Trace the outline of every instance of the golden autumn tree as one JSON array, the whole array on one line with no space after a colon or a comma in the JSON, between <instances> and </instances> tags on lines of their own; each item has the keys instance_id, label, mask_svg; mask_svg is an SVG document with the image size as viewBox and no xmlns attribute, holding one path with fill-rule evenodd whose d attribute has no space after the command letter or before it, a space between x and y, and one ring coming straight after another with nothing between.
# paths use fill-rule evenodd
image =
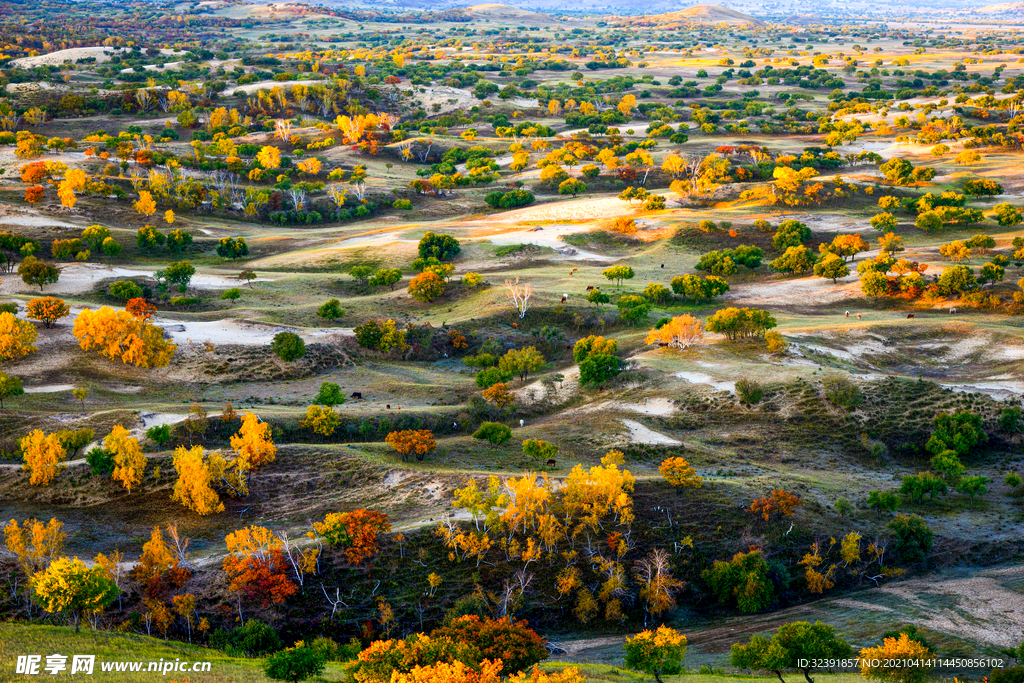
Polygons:
<instances>
[{"instance_id":1,"label":"golden autumn tree","mask_svg":"<svg viewBox=\"0 0 1024 683\"><path fill-rule=\"evenodd\" d=\"M230 438L230 445L237 455L233 465L238 476L240 489L243 495L248 495L247 476L248 472L275 460L277 448L272 439L272 430L269 424L261 421L254 413L244 413L241 420L242 424L238 432Z\"/></svg>"},{"instance_id":2,"label":"golden autumn tree","mask_svg":"<svg viewBox=\"0 0 1024 683\"><path fill-rule=\"evenodd\" d=\"M698 488L702 486L703 482L702 478L697 474L695 469L682 457L672 457L663 461L660 466L659 471L666 481L678 489L686 487L693 487Z\"/></svg>"},{"instance_id":3,"label":"golden autumn tree","mask_svg":"<svg viewBox=\"0 0 1024 683\"><path fill-rule=\"evenodd\" d=\"M313 531L308 534L312 538L321 537L327 543L345 548L345 556L349 563L356 565L376 554L378 546L378 535L391 532L391 526L386 513L362 509L349 512L337 513L328 513L323 522L313 522Z\"/></svg>"},{"instance_id":4,"label":"golden autumn tree","mask_svg":"<svg viewBox=\"0 0 1024 683\"><path fill-rule=\"evenodd\" d=\"M644 558L636 562L634 569L635 575L640 585L640 597L644 600L646 610L652 615L656 617L676 606L675 594L684 587L685 583L672 576L670 558L667 552L660 548L655 548Z\"/></svg>"},{"instance_id":5,"label":"golden autumn tree","mask_svg":"<svg viewBox=\"0 0 1024 683\"><path fill-rule=\"evenodd\" d=\"M150 540L143 545L141 556L132 571L134 579L144 585L146 596L151 597L164 593L168 590L180 586L191 577L191 571L181 566L181 557L165 542L163 532L158 525L152 529ZM171 525L169 531L176 530Z\"/></svg>"},{"instance_id":6,"label":"golden autumn tree","mask_svg":"<svg viewBox=\"0 0 1024 683\"><path fill-rule=\"evenodd\" d=\"M324 437L331 436L340 424L340 417L331 406L317 405L309 405L307 409L305 418L300 423L302 427L308 428L315 433Z\"/></svg>"},{"instance_id":7,"label":"golden autumn tree","mask_svg":"<svg viewBox=\"0 0 1024 683\"><path fill-rule=\"evenodd\" d=\"M102 612L121 592L101 567L89 567L76 558L62 557L51 563L46 569L36 573L32 578L32 586L33 594L45 610L52 613L68 613L78 633L82 614Z\"/></svg>"},{"instance_id":8,"label":"golden autumn tree","mask_svg":"<svg viewBox=\"0 0 1024 683\"><path fill-rule=\"evenodd\" d=\"M26 317L42 322L46 328L51 328L58 319L68 316L70 312L70 308L62 299L50 296L34 298L28 302L26 309Z\"/></svg>"},{"instance_id":9,"label":"golden autumn tree","mask_svg":"<svg viewBox=\"0 0 1024 683\"><path fill-rule=\"evenodd\" d=\"M182 446L175 450L173 464L178 476L171 498L186 507L202 516L225 511L217 491L213 487L213 483L222 475L225 468L223 458L214 452L207 458L202 447L198 446L187 449Z\"/></svg>"},{"instance_id":10,"label":"golden autumn tree","mask_svg":"<svg viewBox=\"0 0 1024 683\"><path fill-rule=\"evenodd\" d=\"M27 355L38 350L34 345L38 335L35 327L27 321L19 320L13 313L3 311L0 315L0 360L9 360Z\"/></svg>"},{"instance_id":11,"label":"golden autumn tree","mask_svg":"<svg viewBox=\"0 0 1024 683\"><path fill-rule=\"evenodd\" d=\"M104 449L112 455L114 467L111 477L114 481L119 481L130 493L133 486L142 482L147 461L143 453L138 439L131 437L127 429L120 425L116 425L104 440Z\"/></svg>"},{"instance_id":12,"label":"golden autumn tree","mask_svg":"<svg viewBox=\"0 0 1024 683\"><path fill-rule=\"evenodd\" d=\"M4 531L7 550L16 557L19 566L28 577L48 566L62 551L66 536L63 531L63 524L54 517L49 522L45 523L35 519L26 519L20 525L12 518L5 527Z\"/></svg>"},{"instance_id":13,"label":"golden autumn tree","mask_svg":"<svg viewBox=\"0 0 1024 683\"><path fill-rule=\"evenodd\" d=\"M699 342L704 337L704 326L700 320L689 314L684 314L673 318L662 326L651 330L644 339L646 344L664 344L674 348L685 349Z\"/></svg>"},{"instance_id":14,"label":"golden autumn tree","mask_svg":"<svg viewBox=\"0 0 1024 683\"><path fill-rule=\"evenodd\" d=\"M482 391L482 397L488 402L499 408L504 408L514 402L514 396L511 391L508 384L502 382L498 382L490 387Z\"/></svg>"},{"instance_id":15,"label":"golden autumn tree","mask_svg":"<svg viewBox=\"0 0 1024 683\"><path fill-rule=\"evenodd\" d=\"M404 430L391 432L385 438L385 442L402 455L403 460L411 455L422 461L427 453L433 451L436 447L436 442L431 430Z\"/></svg>"},{"instance_id":16,"label":"golden autumn tree","mask_svg":"<svg viewBox=\"0 0 1024 683\"><path fill-rule=\"evenodd\" d=\"M103 307L98 310L83 309L74 320L73 333L83 350L98 350L100 354L112 359L120 359L126 364L132 364L143 368L167 366L178 347L164 337L163 330L151 324L148 319L140 319L125 311Z\"/></svg>"},{"instance_id":17,"label":"golden autumn tree","mask_svg":"<svg viewBox=\"0 0 1024 683\"><path fill-rule=\"evenodd\" d=\"M269 170L279 168L281 161L281 156L280 151L277 147L271 146L263 146L257 154L256 158L258 162L264 169Z\"/></svg>"},{"instance_id":18,"label":"golden autumn tree","mask_svg":"<svg viewBox=\"0 0 1024 683\"><path fill-rule=\"evenodd\" d=\"M147 217L153 215L155 212L157 207L156 202L149 191L144 190L139 192L139 199L132 204L139 214Z\"/></svg>"},{"instance_id":19,"label":"golden autumn tree","mask_svg":"<svg viewBox=\"0 0 1024 683\"><path fill-rule=\"evenodd\" d=\"M56 434L47 435L41 430L36 429L20 441L20 446L23 454L24 462L23 469L30 472L30 485L46 485L52 482L58 473L63 470L66 452Z\"/></svg>"},{"instance_id":20,"label":"golden autumn tree","mask_svg":"<svg viewBox=\"0 0 1024 683\"><path fill-rule=\"evenodd\" d=\"M298 586L288 578L287 563L283 553L281 540L276 537L271 530L264 527L250 526L228 534L225 538L228 554L223 561L222 566L229 579L229 589L240 593L248 599L264 607L283 602L298 591Z\"/></svg>"},{"instance_id":21,"label":"golden autumn tree","mask_svg":"<svg viewBox=\"0 0 1024 683\"><path fill-rule=\"evenodd\" d=\"M865 648L860 651L861 673L864 678L876 679L885 683L920 683L928 678L932 671L926 662L934 658L934 654L926 646L915 640L911 640L906 633L900 633L899 638L884 638L882 646Z\"/></svg>"}]
</instances>

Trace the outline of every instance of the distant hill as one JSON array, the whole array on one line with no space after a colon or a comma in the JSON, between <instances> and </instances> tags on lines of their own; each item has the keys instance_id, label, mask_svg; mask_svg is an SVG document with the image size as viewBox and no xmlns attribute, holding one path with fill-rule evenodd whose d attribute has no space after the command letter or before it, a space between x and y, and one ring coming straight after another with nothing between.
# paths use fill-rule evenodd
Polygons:
<instances>
[{"instance_id":1,"label":"distant hill","mask_svg":"<svg viewBox=\"0 0 1024 683\"><path fill-rule=\"evenodd\" d=\"M761 26L766 26L766 23L753 17L720 5L699 5L680 10L661 14L630 18L629 22L635 25L709 24L719 24Z\"/></svg>"},{"instance_id":2,"label":"distant hill","mask_svg":"<svg viewBox=\"0 0 1024 683\"><path fill-rule=\"evenodd\" d=\"M557 23L556 18L537 12L522 9L509 5L493 3L465 6L464 11L477 19L483 19L502 22L514 22L527 24L544 25Z\"/></svg>"},{"instance_id":3,"label":"distant hill","mask_svg":"<svg viewBox=\"0 0 1024 683\"><path fill-rule=\"evenodd\" d=\"M1024 12L1024 2L1011 2L984 6L975 10L980 13L991 14L1016 14Z\"/></svg>"}]
</instances>

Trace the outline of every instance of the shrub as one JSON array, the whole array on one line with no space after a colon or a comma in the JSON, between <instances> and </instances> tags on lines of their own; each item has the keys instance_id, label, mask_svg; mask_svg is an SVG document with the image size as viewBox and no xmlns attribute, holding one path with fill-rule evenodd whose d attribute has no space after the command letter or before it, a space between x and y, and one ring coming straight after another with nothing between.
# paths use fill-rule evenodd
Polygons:
<instances>
[{"instance_id":1,"label":"shrub","mask_svg":"<svg viewBox=\"0 0 1024 683\"><path fill-rule=\"evenodd\" d=\"M830 376L822 379L822 385L826 399L835 405L847 408L853 408L859 405L863 400L863 394L857 385L846 377L838 376Z\"/></svg>"},{"instance_id":2,"label":"shrub","mask_svg":"<svg viewBox=\"0 0 1024 683\"><path fill-rule=\"evenodd\" d=\"M406 199L398 199L393 202L393 208L397 209L406 210L412 210L412 204L410 200Z\"/></svg>"},{"instance_id":3,"label":"shrub","mask_svg":"<svg viewBox=\"0 0 1024 683\"><path fill-rule=\"evenodd\" d=\"M211 635L210 642L212 646L223 650L233 656L264 657L282 649L283 644L273 627L258 620L248 620L243 625L236 628L230 633L220 628Z\"/></svg>"},{"instance_id":4,"label":"shrub","mask_svg":"<svg viewBox=\"0 0 1024 683\"><path fill-rule=\"evenodd\" d=\"M746 404L751 404L760 402L763 396L763 390L758 382L744 378L742 378L737 381L735 386L737 395L741 403Z\"/></svg>"},{"instance_id":5,"label":"shrub","mask_svg":"<svg viewBox=\"0 0 1024 683\"><path fill-rule=\"evenodd\" d=\"M301 358L305 356L306 351L304 342L297 334L290 332L280 332L274 336L271 346L272 351L283 361L290 362Z\"/></svg>"},{"instance_id":6,"label":"shrub","mask_svg":"<svg viewBox=\"0 0 1024 683\"><path fill-rule=\"evenodd\" d=\"M139 285L131 281L118 281L111 284L108 290L110 295L115 298L125 301L135 298L140 298L143 294L143 290Z\"/></svg>"},{"instance_id":7,"label":"shrub","mask_svg":"<svg viewBox=\"0 0 1024 683\"><path fill-rule=\"evenodd\" d=\"M621 361L617 356L605 353L588 355L579 365L580 373L580 381L582 385L603 383L617 376L621 370Z\"/></svg>"},{"instance_id":8,"label":"shrub","mask_svg":"<svg viewBox=\"0 0 1024 683\"><path fill-rule=\"evenodd\" d=\"M477 430L472 434L473 438L480 440L485 440L495 445L500 445L505 443L511 439L512 433L511 429L507 426L503 424L494 422L483 422Z\"/></svg>"},{"instance_id":9,"label":"shrub","mask_svg":"<svg viewBox=\"0 0 1024 683\"><path fill-rule=\"evenodd\" d=\"M89 451L86 457L86 461L93 475L108 476L113 472L114 464L112 454L102 448L96 447Z\"/></svg>"},{"instance_id":10,"label":"shrub","mask_svg":"<svg viewBox=\"0 0 1024 683\"><path fill-rule=\"evenodd\" d=\"M296 647L277 652L269 657L264 664L264 671L268 677L275 680L300 681L321 675L325 667L326 659L321 653L309 647Z\"/></svg>"}]
</instances>

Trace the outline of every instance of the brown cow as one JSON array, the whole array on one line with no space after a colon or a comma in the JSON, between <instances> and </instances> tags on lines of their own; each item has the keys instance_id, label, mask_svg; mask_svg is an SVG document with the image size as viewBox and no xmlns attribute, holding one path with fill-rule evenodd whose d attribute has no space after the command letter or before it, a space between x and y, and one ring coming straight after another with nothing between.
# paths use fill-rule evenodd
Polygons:
<instances>
[{"instance_id":1,"label":"brown cow","mask_svg":"<svg viewBox=\"0 0 1024 683\"><path fill-rule=\"evenodd\" d=\"M586 289L587 292L594 290L594 286L587 286Z\"/></svg>"},{"instance_id":2,"label":"brown cow","mask_svg":"<svg viewBox=\"0 0 1024 683\"><path fill-rule=\"evenodd\" d=\"M554 459L549 459L547 462L547 466L552 467L556 467L557 465L556 460Z\"/></svg>"},{"instance_id":3,"label":"brown cow","mask_svg":"<svg viewBox=\"0 0 1024 683\"><path fill-rule=\"evenodd\" d=\"M907 319L911 319L915 318L915 314L911 313L907 315Z\"/></svg>"}]
</instances>

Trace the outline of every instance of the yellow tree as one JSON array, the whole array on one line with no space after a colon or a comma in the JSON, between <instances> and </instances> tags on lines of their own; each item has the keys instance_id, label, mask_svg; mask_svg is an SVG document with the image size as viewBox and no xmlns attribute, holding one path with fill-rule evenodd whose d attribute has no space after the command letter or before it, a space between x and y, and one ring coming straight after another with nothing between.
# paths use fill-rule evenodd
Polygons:
<instances>
[{"instance_id":1,"label":"yellow tree","mask_svg":"<svg viewBox=\"0 0 1024 683\"><path fill-rule=\"evenodd\" d=\"M644 600L647 611L655 617L676 607L675 594L684 587L685 583L672 576L669 556L667 552L660 548L655 548L644 558L635 563L635 574L640 586L640 597Z\"/></svg>"},{"instance_id":2,"label":"yellow tree","mask_svg":"<svg viewBox=\"0 0 1024 683\"><path fill-rule=\"evenodd\" d=\"M248 495L247 476L248 472L260 466L274 461L277 449L273 442L271 426L265 422L261 422L256 414L246 413L242 417L242 423L238 433L230 437L230 444L236 455L234 466L239 479L240 489L244 495Z\"/></svg>"},{"instance_id":3,"label":"yellow tree","mask_svg":"<svg viewBox=\"0 0 1024 683\"><path fill-rule=\"evenodd\" d=\"M23 470L30 471L30 485L46 485L52 482L58 473L63 470L66 452L56 434L47 435L41 430L36 429L20 441L20 445L24 460Z\"/></svg>"},{"instance_id":4,"label":"yellow tree","mask_svg":"<svg viewBox=\"0 0 1024 683\"><path fill-rule=\"evenodd\" d=\"M116 425L104 440L104 449L112 455L114 466L111 479L121 482L130 493L133 486L142 482L146 465L146 459L142 452L138 439L131 437L127 429L120 425Z\"/></svg>"},{"instance_id":5,"label":"yellow tree","mask_svg":"<svg viewBox=\"0 0 1024 683\"><path fill-rule=\"evenodd\" d=\"M906 633L901 633L898 638L884 638L882 646L867 648L860 650L861 673L864 678L873 678L886 683L919 683L927 679L931 672L930 667L926 666L927 661L934 658L934 654L924 645L910 638Z\"/></svg>"},{"instance_id":6,"label":"yellow tree","mask_svg":"<svg viewBox=\"0 0 1024 683\"><path fill-rule=\"evenodd\" d=\"M149 191L144 190L139 192L139 198L133 205L137 212L140 214L148 217L155 213L156 209L156 203Z\"/></svg>"},{"instance_id":7,"label":"yellow tree","mask_svg":"<svg viewBox=\"0 0 1024 683\"><path fill-rule=\"evenodd\" d=\"M176 345L166 339L162 329L151 324L148 318L139 318L126 311L103 307L98 310L84 309L76 317L73 328L73 333L83 350L98 350L100 354L112 359L120 359L126 364L130 363L140 367L162 367L168 365L176 350Z\"/></svg>"},{"instance_id":8,"label":"yellow tree","mask_svg":"<svg viewBox=\"0 0 1024 683\"><path fill-rule=\"evenodd\" d=\"M20 526L16 520L10 520L4 529L7 550L15 556L21 569L29 576L43 569L61 553L66 536L62 531L63 523L53 517L47 524L35 519L25 519Z\"/></svg>"},{"instance_id":9,"label":"yellow tree","mask_svg":"<svg viewBox=\"0 0 1024 683\"><path fill-rule=\"evenodd\" d=\"M0 360L9 360L23 356L36 351L38 349L33 345L38 336L36 329L30 322L18 319L11 312L1 312L0 317Z\"/></svg>"},{"instance_id":10,"label":"yellow tree","mask_svg":"<svg viewBox=\"0 0 1024 683\"><path fill-rule=\"evenodd\" d=\"M662 344L681 349L685 349L701 340L704 334L704 327L700 320L689 314L684 314L673 318L659 328L652 329L645 338L645 344Z\"/></svg>"},{"instance_id":11,"label":"yellow tree","mask_svg":"<svg viewBox=\"0 0 1024 683\"><path fill-rule=\"evenodd\" d=\"M200 445L186 450L183 446L177 448L172 461L178 476L171 498L174 501L179 503L202 516L224 511L224 506L213 486L213 482L222 476L225 469L224 460L217 453L212 453L209 458L204 457L204 450Z\"/></svg>"},{"instance_id":12,"label":"yellow tree","mask_svg":"<svg viewBox=\"0 0 1024 683\"><path fill-rule=\"evenodd\" d=\"M269 170L279 168L281 161L281 156L280 151L277 147L271 146L263 146L257 154L257 161L263 168Z\"/></svg>"},{"instance_id":13,"label":"yellow tree","mask_svg":"<svg viewBox=\"0 0 1024 683\"><path fill-rule=\"evenodd\" d=\"M120 592L101 567L89 567L76 558L63 557L54 561L44 570L36 573L32 578L32 587L34 595L45 610L52 613L60 613L67 612L74 623L76 632L79 631L82 614L100 612L114 600Z\"/></svg>"},{"instance_id":14,"label":"yellow tree","mask_svg":"<svg viewBox=\"0 0 1024 683\"><path fill-rule=\"evenodd\" d=\"M332 435L340 423L340 418L331 406L311 405L307 407L306 415L300 425L310 429L315 433L324 437Z\"/></svg>"},{"instance_id":15,"label":"yellow tree","mask_svg":"<svg viewBox=\"0 0 1024 683\"><path fill-rule=\"evenodd\" d=\"M672 457L663 461L658 470L668 483L677 488L691 487L698 488L702 486L703 482L702 478L698 475L693 467L683 457Z\"/></svg>"},{"instance_id":16,"label":"yellow tree","mask_svg":"<svg viewBox=\"0 0 1024 683\"><path fill-rule=\"evenodd\" d=\"M32 299L28 303L26 309L26 317L43 322L45 328L51 328L58 319L68 316L70 312L70 307L61 299L49 296Z\"/></svg>"}]
</instances>

